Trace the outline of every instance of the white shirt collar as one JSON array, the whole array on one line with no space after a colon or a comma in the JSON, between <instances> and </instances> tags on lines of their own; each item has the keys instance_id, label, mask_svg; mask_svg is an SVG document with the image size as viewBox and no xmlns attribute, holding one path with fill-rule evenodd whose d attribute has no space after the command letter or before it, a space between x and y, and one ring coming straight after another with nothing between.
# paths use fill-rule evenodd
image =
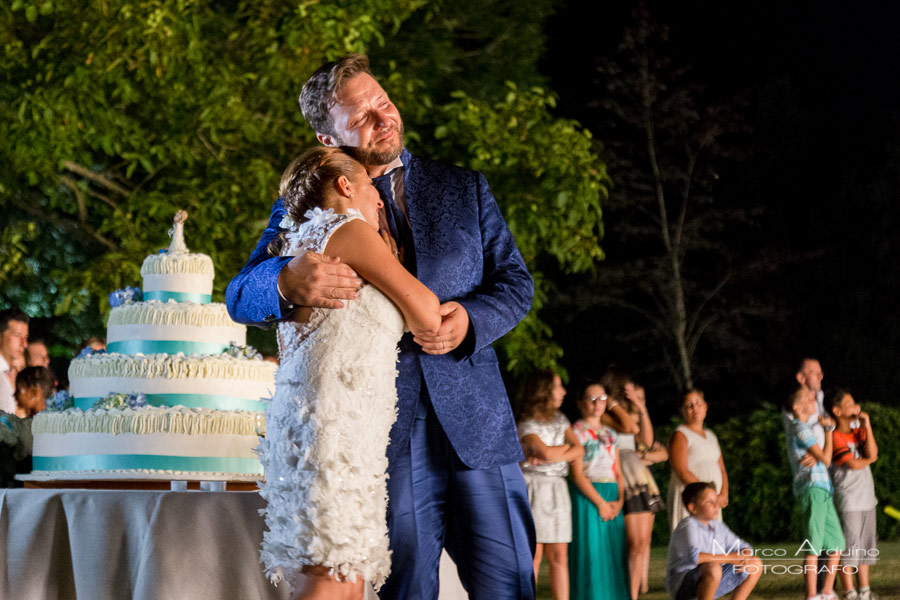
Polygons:
<instances>
[{"instance_id":1,"label":"white shirt collar","mask_svg":"<svg viewBox=\"0 0 900 600\"><path fill-rule=\"evenodd\" d=\"M385 174L391 174L393 177L393 172L397 169L404 166L401 158L402 154L399 156L386 166Z\"/></svg>"}]
</instances>

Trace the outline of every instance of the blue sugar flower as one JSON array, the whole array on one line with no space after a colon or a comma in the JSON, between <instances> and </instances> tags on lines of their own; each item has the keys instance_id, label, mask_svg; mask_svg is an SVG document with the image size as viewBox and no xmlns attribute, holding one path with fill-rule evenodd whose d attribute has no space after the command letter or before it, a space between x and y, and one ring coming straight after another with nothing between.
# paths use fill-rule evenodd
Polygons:
<instances>
[{"instance_id":1,"label":"blue sugar flower","mask_svg":"<svg viewBox=\"0 0 900 600\"><path fill-rule=\"evenodd\" d=\"M109 303L112 308L126 304L130 304L134 302L138 302L142 300L142 293L139 287L126 286L124 289L115 290L109 294Z\"/></svg>"},{"instance_id":2,"label":"blue sugar flower","mask_svg":"<svg viewBox=\"0 0 900 600\"><path fill-rule=\"evenodd\" d=\"M68 391L62 390L57 392L48 398L45 403L45 410L49 412L57 412L69 409L74 407L74 399Z\"/></svg>"}]
</instances>

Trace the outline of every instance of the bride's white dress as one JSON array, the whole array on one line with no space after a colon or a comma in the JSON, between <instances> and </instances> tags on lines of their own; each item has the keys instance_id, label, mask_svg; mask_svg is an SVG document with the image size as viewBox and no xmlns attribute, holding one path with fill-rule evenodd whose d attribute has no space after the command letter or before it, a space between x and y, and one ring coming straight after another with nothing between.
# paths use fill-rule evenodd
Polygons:
<instances>
[{"instance_id":1,"label":"bride's white dress","mask_svg":"<svg viewBox=\"0 0 900 600\"><path fill-rule=\"evenodd\" d=\"M290 581L304 565L322 565L333 569L334 574L355 579L358 574L378 588L391 571L386 521L386 453L390 429L396 417L396 379L397 344L404 330L403 316L392 302L374 286L364 285L355 301L345 301L344 309L314 309L308 323L279 322L278 333L281 363L277 373L275 394L266 412L267 432L258 449L267 479L260 492L268 504L263 512L268 526L260 554L269 579ZM322 253L332 233L344 224L362 216L357 213L346 215L315 209L306 213L309 220L291 229L283 255L293 255L306 250Z\"/></svg>"}]
</instances>

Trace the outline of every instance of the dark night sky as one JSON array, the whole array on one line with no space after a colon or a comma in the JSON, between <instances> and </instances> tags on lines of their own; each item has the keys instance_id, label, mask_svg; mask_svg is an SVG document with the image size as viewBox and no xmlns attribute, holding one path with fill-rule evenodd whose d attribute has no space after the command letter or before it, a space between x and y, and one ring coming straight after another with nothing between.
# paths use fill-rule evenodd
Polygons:
<instances>
[{"instance_id":1,"label":"dark night sky","mask_svg":"<svg viewBox=\"0 0 900 600\"><path fill-rule=\"evenodd\" d=\"M900 317L896 308L900 287L898 228L900 224L900 47L895 10L884 6L829 2L801 3L645 2L658 21L672 26L672 50L678 62L691 65L697 79L707 82L723 99L743 91L750 102L746 115L753 129L750 155L732 176L736 184L722 191L766 208L764 236L785 255L816 255L774 279L791 317L777 328L759 333L770 376L764 383L757 373L735 374L732 385L766 395L778 380L790 375L796 358L805 354L821 357L828 385L849 385L861 397L891 404L900 402L894 392L900 385ZM634 3L622 2L601 4L565 2L548 25L548 53L543 66L560 98L560 114L581 120L602 141L603 134L590 125L596 117L588 107L595 57L611 54L630 21Z\"/></svg>"}]
</instances>

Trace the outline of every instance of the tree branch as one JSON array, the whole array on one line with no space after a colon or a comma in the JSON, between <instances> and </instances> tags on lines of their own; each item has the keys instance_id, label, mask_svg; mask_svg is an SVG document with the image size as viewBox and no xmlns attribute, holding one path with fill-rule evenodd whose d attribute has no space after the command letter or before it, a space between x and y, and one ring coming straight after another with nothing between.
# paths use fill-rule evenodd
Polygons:
<instances>
[{"instance_id":1,"label":"tree branch","mask_svg":"<svg viewBox=\"0 0 900 600\"><path fill-rule=\"evenodd\" d=\"M694 172L700 152L699 150L695 153L690 154L689 162L687 168L685 178L685 185L682 196L682 201L675 231L675 239L674 246L680 254L682 236L683 232L686 213L691 191Z\"/></svg>"},{"instance_id":2,"label":"tree branch","mask_svg":"<svg viewBox=\"0 0 900 600\"><path fill-rule=\"evenodd\" d=\"M63 230L68 231L80 238L90 240L100 244L112 251L119 251L120 249L118 245L101 235L96 230L86 223L77 224L73 222L57 217L49 213L40 206L31 204L12 198L11 201L14 206L39 220L47 222Z\"/></svg>"},{"instance_id":3,"label":"tree branch","mask_svg":"<svg viewBox=\"0 0 900 600\"><path fill-rule=\"evenodd\" d=\"M705 297L692 312L691 316L688 322L687 329L690 333L693 330L697 323L704 308L725 286L734 276L734 272L728 272L725 276L721 278L711 290L707 293Z\"/></svg>"},{"instance_id":4,"label":"tree branch","mask_svg":"<svg viewBox=\"0 0 900 600\"><path fill-rule=\"evenodd\" d=\"M708 327L718 320L718 315L711 315L702 321L694 332L689 336L688 343L688 349L691 356L693 356L697 346L705 331Z\"/></svg>"},{"instance_id":5,"label":"tree branch","mask_svg":"<svg viewBox=\"0 0 900 600\"><path fill-rule=\"evenodd\" d=\"M80 189L77 185L77 182L65 176L61 176L60 181L75 192L79 205L80 222L86 222L86 213L82 209L84 208L83 195L85 193L89 196L98 199L102 201L119 213L120 209L117 203L107 196L89 189L85 191Z\"/></svg>"},{"instance_id":6,"label":"tree branch","mask_svg":"<svg viewBox=\"0 0 900 600\"><path fill-rule=\"evenodd\" d=\"M196 134L204 146L215 159L220 162L224 162L222 158L217 154L210 142L203 134L199 127L196 131Z\"/></svg>"},{"instance_id":7,"label":"tree branch","mask_svg":"<svg viewBox=\"0 0 900 600\"><path fill-rule=\"evenodd\" d=\"M76 198L76 202L78 210L78 218L80 223L82 224L86 223L87 215L83 192L75 181L62 175L59 180L70 189L72 190Z\"/></svg>"},{"instance_id":8,"label":"tree branch","mask_svg":"<svg viewBox=\"0 0 900 600\"><path fill-rule=\"evenodd\" d=\"M86 168L71 161L66 161L62 164L65 168L86 178L110 190L127 197L131 196L131 192L123 187L115 183L103 175L94 172Z\"/></svg>"}]
</instances>

